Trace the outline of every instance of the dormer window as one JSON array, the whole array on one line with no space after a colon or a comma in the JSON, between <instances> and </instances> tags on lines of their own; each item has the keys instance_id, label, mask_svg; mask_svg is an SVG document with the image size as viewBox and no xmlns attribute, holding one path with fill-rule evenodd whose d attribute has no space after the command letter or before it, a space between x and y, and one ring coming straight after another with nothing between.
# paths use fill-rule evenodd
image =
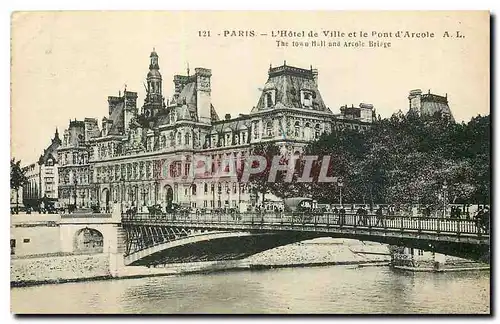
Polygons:
<instances>
[{"instance_id":1,"label":"dormer window","mask_svg":"<svg viewBox=\"0 0 500 324\"><path fill-rule=\"evenodd\" d=\"M264 96L265 102L265 108L272 108L275 104L275 90L270 90L266 91Z\"/></svg>"},{"instance_id":2,"label":"dormer window","mask_svg":"<svg viewBox=\"0 0 500 324\"><path fill-rule=\"evenodd\" d=\"M301 101L303 106L309 108L311 108L313 105L313 95L312 91L306 90L302 90L301 93Z\"/></svg>"}]
</instances>

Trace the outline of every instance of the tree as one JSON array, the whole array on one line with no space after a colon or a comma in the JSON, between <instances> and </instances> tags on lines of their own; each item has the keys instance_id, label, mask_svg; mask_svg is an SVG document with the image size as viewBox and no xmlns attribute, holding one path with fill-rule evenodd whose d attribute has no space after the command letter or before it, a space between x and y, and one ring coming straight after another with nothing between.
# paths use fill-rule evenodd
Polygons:
<instances>
[{"instance_id":1,"label":"tree","mask_svg":"<svg viewBox=\"0 0 500 324\"><path fill-rule=\"evenodd\" d=\"M396 114L388 118L374 121L370 128L363 132L341 128L323 136L306 147L306 155L331 156L330 175L342 177L344 181L343 193L344 201L369 203L415 204L413 203L436 204L442 195L443 185L446 181L448 196L451 202L464 202L488 203L490 199L490 123L489 116L472 118L468 123L458 124L441 115L425 116ZM308 194L323 202L339 202L337 183L314 183L297 186L301 195Z\"/></svg>"},{"instance_id":2,"label":"tree","mask_svg":"<svg viewBox=\"0 0 500 324\"><path fill-rule=\"evenodd\" d=\"M258 173L254 174L250 174L248 181L251 185L252 189L256 194L260 193L262 198L262 202L264 204L265 194L270 191L274 191L272 187L276 187L275 182L268 181L272 162L274 157L280 155L279 148L273 143L260 143L253 147L250 153L251 156L259 156L264 158L266 162L264 170ZM259 168L259 162L255 160L252 160L252 165L244 164L243 168L238 172L239 181L241 181L241 176L244 172L243 169L251 167L252 168Z\"/></svg>"},{"instance_id":3,"label":"tree","mask_svg":"<svg viewBox=\"0 0 500 324\"><path fill-rule=\"evenodd\" d=\"M21 162L20 160L16 161L13 157L10 162L10 168L11 166L10 175L10 188L16 191L16 213L20 212L19 211L19 189L28 182L25 172L26 171L21 168Z\"/></svg>"}]
</instances>

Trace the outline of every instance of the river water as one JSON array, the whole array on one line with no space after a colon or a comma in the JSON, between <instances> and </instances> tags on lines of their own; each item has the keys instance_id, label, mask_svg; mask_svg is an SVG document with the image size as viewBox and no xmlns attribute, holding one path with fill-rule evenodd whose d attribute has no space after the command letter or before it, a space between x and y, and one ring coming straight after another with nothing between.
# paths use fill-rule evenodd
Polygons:
<instances>
[{"instance_id":1,"label":"river water","mask_svg":"<svg viewBox=\"0 0 500 324\"><path fill-rule=\"evenodd\" d=\"M71 283L18 288L11 288L12 311L16 313L137 313L146 314L199 313L327 313L346 314L367 313L371 314L446 313L476 314L490 312L490 271L443 273L412 273L395 271L385 267L326 266L328 267L289 268L262 270L229 271L206 274L199 274Z\"/></svg>"}]
</instances>

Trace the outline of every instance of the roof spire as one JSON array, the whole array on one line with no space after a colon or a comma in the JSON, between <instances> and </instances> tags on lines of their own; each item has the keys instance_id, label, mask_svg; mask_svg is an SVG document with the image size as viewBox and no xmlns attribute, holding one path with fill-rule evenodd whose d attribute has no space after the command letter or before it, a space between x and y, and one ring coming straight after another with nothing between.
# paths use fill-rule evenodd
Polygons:
<instances>
[{"instance_id":1,"label":"roof spire","mask_svg":"<svg viewBox=\"0 0 500 324\"><path fill-rule=\"evenodd\" d=\"M187 62L187 76L190 76L189 62Z\"/></svg>"},{"instance_id":2,"label":"roof spire","mask_svg":"<svg viewBox=\"0 0 500 324\"><path fill-rule=\"evenodd\" d=\"M284 60L284 66L286 66L286 60Z\"/></svg>"}]
</instances>

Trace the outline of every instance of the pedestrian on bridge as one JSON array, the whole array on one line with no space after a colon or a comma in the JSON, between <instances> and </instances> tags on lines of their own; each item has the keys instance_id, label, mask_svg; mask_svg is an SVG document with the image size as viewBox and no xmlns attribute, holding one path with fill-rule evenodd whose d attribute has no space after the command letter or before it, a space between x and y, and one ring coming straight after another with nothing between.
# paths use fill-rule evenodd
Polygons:
<instances>
[{"instance_id":1,"label":"pedestrian on bridge","mask_svg":"<svg viewBox=\"0 0 500 324\"><path fill-rule=\"evenodd\" d=\"M356 215L358 218L357 225L365 225L366 227L368 220L368 214L367 210L363 207L359 207L356 213Z\"/></svg>"},{"instance_id":2,"label":"pedestrian on bridge","mask_svg":"<svg viewBox=\"0 0 500 324\"><path fill-rule=\"evenodd\" d=\"M345 221L346 211L342 205L341 208L339 211L339 225L341 225L345 224Z\"/></svg>"},{"instance_id":3,"label":"pedestrian on bridge","mask_svg":"<svg viewBox=\"0 0 500 324\"><path fill-rule=\"evenodd\" d=\"M376 212L376 222L375 226L378 226L380 224L385 227L384 221L383 210L382 206L379 206L379 207Z\"/></svg>"}]
</instances>

